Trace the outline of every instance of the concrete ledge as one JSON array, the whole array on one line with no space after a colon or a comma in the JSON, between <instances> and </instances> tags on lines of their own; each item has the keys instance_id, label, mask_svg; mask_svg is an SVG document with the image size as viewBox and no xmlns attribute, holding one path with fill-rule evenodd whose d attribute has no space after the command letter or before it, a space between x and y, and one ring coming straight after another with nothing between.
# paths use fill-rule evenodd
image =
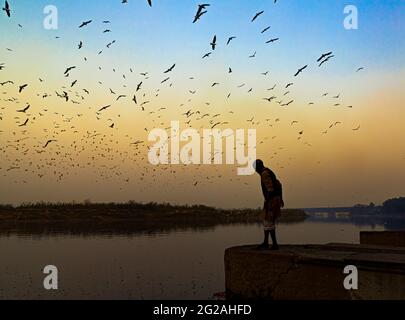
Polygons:
<instances>
[{"instance_id":1,"label":"concrete ledge","mask_svg":"<svg viewBox=\"0 0 405 320\"><path fill-rule=\"evenodd\" d=\"M385 246L400 247L405 247L405 231L386 231L382 232L360 232L360 244L377 245Z\"/></svg>"},{"instance_id":2,"label":"concrete ledge","mask_svg":"<svg viewBox=\"0 0 405 320\"><path fill-rule=\"evenodd\" d=\"M225 271L227 299L303 299L307 300L334 299L405 299L405 248L383 247L342 244L330 244L328 245L320 245L282 246L280 251L262 251L256 250L256 246L246 246L230 248L225 251ZM349 291L343 287L344 277L343 270L346 265L354 265L358 268L359 282L359 290Z\"/></svg>"}]
</instances>

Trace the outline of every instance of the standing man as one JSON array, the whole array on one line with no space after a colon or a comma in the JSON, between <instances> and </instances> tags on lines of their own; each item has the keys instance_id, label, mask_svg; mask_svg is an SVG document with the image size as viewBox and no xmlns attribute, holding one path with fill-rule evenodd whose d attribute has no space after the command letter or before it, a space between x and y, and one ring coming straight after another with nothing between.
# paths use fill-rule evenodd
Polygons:
<instances>
[{"instance_id":1,"label":"standing man","mask_svg":"<svg viewBox=\"0 0 405 320\"><path fill-rule=\"evenodd\" d=\"M272 239L272 244L271 250L278 250L279 248L276 236L276 220L281 216L281 209L284 205L282 191L282 186L273 171L265 167L263 161L258 159L254 164L255 171L261 176L261 185L264 198L264 242L258 246L258 249L269 249L269 233Z\"/></svg>"}]
</instances>

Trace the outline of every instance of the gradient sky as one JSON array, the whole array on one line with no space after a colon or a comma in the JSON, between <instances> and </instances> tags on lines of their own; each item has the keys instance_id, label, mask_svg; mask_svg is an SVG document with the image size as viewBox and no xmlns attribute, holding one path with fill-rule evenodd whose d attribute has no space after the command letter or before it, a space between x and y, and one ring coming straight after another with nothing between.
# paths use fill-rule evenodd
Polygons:
<instances>
[{"instance_id":1,"label":"gradient sky","mask_svg":"<svg viewBox=\"0 0 405 320\"><path fill-rule=\"evenodd\" d=\"M130 0L126 5L116 1L53 1L59 12L59 30L50 31L43 28L43 10L48 1L9 1L13 12L11 20L2 12L0 16L0 62L6 65L0 73L0 82L11 80L16 84L0 86L0 204L43 201L124 201L128 200L182 203L201 203L224 207L258 207L261 200L258 176L237 177L235 166L150 166L147 161L147 144L135 146L130 142L146 141L148 132L154 128L167 128L172 120L179 120L184 128L209 128L218 121L229 123L219 128L257 128L258 156L275 171L284 184L287 207L334 206L373 202L379 203L390 197L405 195L404 69L405 55L404 1L329 1L260 0L236 0L206 1L212 5L198 23L192 24L199 1L155 0L151 9L144 0ZM347 30L343 28L344 8L347 4L356 5L359 15L359 30ZM316 61L321 54L332 50L335 57L319 68ZM211 50L209 45L214 35L218 37L218 47L207 60L200 57ZM66 103L54 93L69 90L70 98L81 104ZM204 119L183 116L189 110L210 114ZM140 80L144 85L137 94L139 105L130 101ZM110 104L114 107L100 115L96 114L100 107ZM28 103L32 106L26 115L16 112ZM66 78L63 74L66 68L74 65L78 67ZM43 146L48 139L57 139L56 143L43 151ZM299 77L294 77L295 71L308 63L308 67ZM250 22L255 12L266 11L254 23ZM280 107L278 100L295 102L287 107ZM79 29L81 21L94 20L89 26ZM174 63L177 67L168 75L162 73ZM273 95L278 96L271 104L262 99ZM26 83L30 85L20 94L17 86ZM237 37L228 47L225 43L230 36ZM271 38L281 38L273 44L264 43ZM150 101L142 112L139 103ZM108 50L105 45L113 40L117 41ZM78 41L83 41L84 47L78 51ZM128 96L116 102L119 93ZM272 26L265 34L260 33L266 26ZM69 88L73 80L79 80L74 88ZM289 81L295 84L288 89L284 88ZM19 127L27 118L28 127ZM170 75L168 83L159 83ZM148 72L148 77L141 76L140 72ZM112 33L102 34L107 27ZM266 90L277 84L275 91ZM221 83L212 89L212 82ZM334 122L342 123L329 129ZM301 129L305 133L298 141ZM112 24L101 24L108 19ZM113 121L115 129L108 128ZM234 73L227 74L230 66ZM83 93L85 87L91 95ZM118 94L112 96L110 88ZM256 51L256 58L249 58Z\"/></svg>"}]
</instances>

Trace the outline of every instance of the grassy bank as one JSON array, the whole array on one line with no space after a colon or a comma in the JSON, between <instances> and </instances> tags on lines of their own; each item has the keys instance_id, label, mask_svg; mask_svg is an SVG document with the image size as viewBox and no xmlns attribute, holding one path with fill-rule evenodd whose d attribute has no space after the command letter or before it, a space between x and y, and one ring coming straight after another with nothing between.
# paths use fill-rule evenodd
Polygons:
<instances>
[{"instance_id":1,"label":"grassy bank","mask_svg":"<svg viewBox=\"0 0 405 320\"><path fill-rule=\"evenodd\" d=\"M208 229L220 225L251 223L261 223L261 209L250 209L226 210L201 205L189 206L177 206L166 204L149 203L145 204L133 202L126 203L106 203L102 204L84 203L58 203L54 204L48 203L26 204L17 207L0 205L0 233L15 234L48 234L52 233L73 234L124 234L166 232L178 229ZM280 222L288 223L301 222L307 217L303 210L295 209L284 210Z\"/></svg>"}]
</instances>

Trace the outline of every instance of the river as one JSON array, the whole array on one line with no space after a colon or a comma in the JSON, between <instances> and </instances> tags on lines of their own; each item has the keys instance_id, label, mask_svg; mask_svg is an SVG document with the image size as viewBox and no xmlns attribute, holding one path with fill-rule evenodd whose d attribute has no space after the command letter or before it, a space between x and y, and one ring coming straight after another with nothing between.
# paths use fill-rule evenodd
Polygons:
<instances>
[{"instance_id":1,"label":"river","mask_svg":"<svg viewBox=\"0 0 405 320\"><path fill-rule=\"evenodd\" d=\"M262 227L256 224L218 226L207 230L179 230L166 233L148 233L129 235L90 235L86 236L68 235L20 236L12 234L0 234L0 251L1 255L0 274L0 299L183 299L213 299L215 293L224 292L224 267L223 258L225 249L232 246L259 243L262 239ZM387 229L385 224L355 224L345 218L331 221L327 218L317 217L298 223L278 225L279 243L284 244L322 244L334 242L349 243L359 243L359 231L381 231ZM47 265L55 265L58 269L58 290L46 291L43 286L43 268Z\"/></svg>"}]
</instances>

